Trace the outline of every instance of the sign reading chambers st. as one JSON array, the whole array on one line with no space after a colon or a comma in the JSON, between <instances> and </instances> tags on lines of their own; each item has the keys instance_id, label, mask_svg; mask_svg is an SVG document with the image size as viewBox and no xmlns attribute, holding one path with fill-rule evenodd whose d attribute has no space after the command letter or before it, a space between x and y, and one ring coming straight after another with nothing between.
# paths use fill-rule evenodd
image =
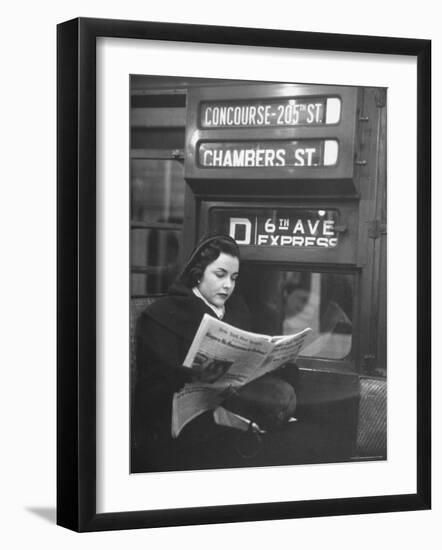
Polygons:
<instances>
[{"instance_id":1,"label":"sign reading chambers st.","mask_svg":"<svg viewBox=\"0 0 442 550\"><path fill-rule=\"evenodd\" d=\"M339 233L337 229L339 214L337 210L326 209L328 210L282 208L274 209L247 209L241 210L214 208L211 213L211 226L218 231L226 231L239 245L278 247L295 247L310 248L314 247L329 248L336 248L339 244Z\"/></svg>"},{"instance_id":2,"label":"sign reading chambers st.","mask_svg":"<svg viewBox=\"0 0 442 550\"><path fill-rule=\"evenodd\" d=\"M334 140L318 140L303 140L289 141L285 140L254 142L203 142L198 144L198 165L205 168L261 168L284 167L307 167L330 166L336 164L338 157L338 142Z\"/></svg>"}]
</instances>

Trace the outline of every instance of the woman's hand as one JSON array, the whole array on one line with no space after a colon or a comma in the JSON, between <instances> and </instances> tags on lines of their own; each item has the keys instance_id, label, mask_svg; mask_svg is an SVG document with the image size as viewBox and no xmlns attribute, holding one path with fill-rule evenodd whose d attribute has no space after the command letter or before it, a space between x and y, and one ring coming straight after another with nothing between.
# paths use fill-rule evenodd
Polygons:
<instances>
[{"instance_id":1,"label":"woman's hand","mask_svg":"<svg viewBox=\"0 0 442 550\"><path fill-rule=\"evenodd\" d=\"M192 382L207 383L211 383L215 382L218 378L219 377L215 374L208 371L196 369L191 369L191 378Z\"/></svg>"},{"instance_id":2,"label":"woman's hand","mask_svg":"<svg viewBox=\"0 0 442 550\"><path fill-rule=\"evenodd\" d=\"M188 367L181 364L177 369L180 375L183 379L183 383L206 382L210 382L210 375L206 374L202 370Z\"/></svg>"},{"instance_id":3,"label":"woman's hand","mask_svg":"<svg viewBox=\"0 0 442 550\"><path fill-rule=\"evenodd\" d=\"M209 384L214 383L224 376L232 364L232 362L223 360L214 359L210 359L210 360L192 369L194 380L200 382Z\"/></svg>"}]
</instances>

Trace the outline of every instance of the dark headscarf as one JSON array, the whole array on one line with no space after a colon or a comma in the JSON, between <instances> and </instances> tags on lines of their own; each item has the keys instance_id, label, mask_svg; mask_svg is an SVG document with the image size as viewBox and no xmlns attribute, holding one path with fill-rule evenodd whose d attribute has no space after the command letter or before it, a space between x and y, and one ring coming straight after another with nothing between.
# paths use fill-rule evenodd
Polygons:
<instances>
[{"instance_id":1,"label":"dark headscarf","mask_svg":"<svg viewBox=\"0 0 442 550\"><path fill-rule=\"evenodd\" d=\"M179 285L186 284L186 280L190 270L194 267L202 250L206 248L210 243L221 240L232 245L235 251L235 255L239 258L239 248L235 240L227 234L219 233L213 233L215 234L206 235L201 238L187 259L182 269L175 282Z\"/></svg>"},{"instance_id":2,"label":"dark headscarf","mask_svg":"<svg viewBox=\"0 0 442 550\"><path fill-rule=\"evenodd\" d=\"M145 313L159 324L171 331L192 341L204 313L214 314L212 310L199 298L195 296L190 286L185 282L190 271L195 265L198 260L200 252L210 243L220 239L228 242L234 246L239 255L238 245L229 235L219 233L204 236L198 243L188 258L180 274L168 290L168 295L152 304ZM226 310L225 321L245 330L250 330L250 314L241 296L235 292L230 296Z\"/></svg>"}]
</instances>

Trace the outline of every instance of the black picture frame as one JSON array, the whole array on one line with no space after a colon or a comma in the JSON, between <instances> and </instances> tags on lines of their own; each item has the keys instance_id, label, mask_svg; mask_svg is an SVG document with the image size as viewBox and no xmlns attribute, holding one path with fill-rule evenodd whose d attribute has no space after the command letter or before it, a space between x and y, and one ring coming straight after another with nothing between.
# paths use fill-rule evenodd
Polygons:
<instances>
[{"instance_id":1,"label":"black picture frame","mask_svg":"<svg viewBox=\"0 0 442 550\"><path fill-rule=\"evenodd\" d=\"M431 42L427 40L370 36L363 36L150 22L79 18L57 25L58 56L57 61L57 145L58 212L57 313L58 317L57 352L58 373L57 386L57 524L80 532L92 531L311 517L430 509L431 503L431 289L431 172ZM125 38L318 50L341 52L392 54L416 57L417 63L417 314L417 450L416 493L368 497L233 505L107 513L97 513L96 506L96 276L96 157L96 43L97 37Z\"/></svg>"}]
</instances>

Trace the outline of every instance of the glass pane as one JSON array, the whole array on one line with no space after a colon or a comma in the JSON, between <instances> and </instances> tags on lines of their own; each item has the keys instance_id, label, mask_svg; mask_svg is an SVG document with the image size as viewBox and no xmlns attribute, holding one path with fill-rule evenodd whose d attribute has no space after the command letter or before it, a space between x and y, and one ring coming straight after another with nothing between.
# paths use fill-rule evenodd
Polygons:
<instances>
[{"instance_id":1,"label":"glass pane","mask_svg":"<svg viewBox=\"0 0 442 550\"><path fill-rule=\"evenodd\" d=\"M131 297L138 296L145 296L147 293L147 275L144 273L131 273L130 283L131 287Z\"/></svg>"},{"instance_id":2,"label":"glass pane","mask_svg":"<svg viewBox=\"0 0 442 550\"><path fill-rule=\"evenodd\" d=\"M184 213L184 171L182 163L172 160L132 159L131 164L131 221L142 221L148 223L175 223L182 224Z\"/></svg>"},{"instance_id":3,"label":"glass pane","mask_svg":"<svg viewBox=\"0 0 442 550\"><path fill-rule=\"evenodd\" d=\"M255 323L254 330L268 334L292 334L310 326L312 331L301 354L304 356L331 359L344 359L351 353L353 324L354 275L346 274L289 271L268 268L242 265L240 276L240 284Z\"/></svg>"},{"instance_id":4,"label":"glass pane","mask_svg":"<svg viewBox=\"0 0 442 550\"><path fill-rule=\"evenodd\" d=\"M181 246L181 231L162 229L137 229L131 230L131 241L132 295L164 293L177 276L179 269L179 254Z\"/></svg>"}]
</instances>

